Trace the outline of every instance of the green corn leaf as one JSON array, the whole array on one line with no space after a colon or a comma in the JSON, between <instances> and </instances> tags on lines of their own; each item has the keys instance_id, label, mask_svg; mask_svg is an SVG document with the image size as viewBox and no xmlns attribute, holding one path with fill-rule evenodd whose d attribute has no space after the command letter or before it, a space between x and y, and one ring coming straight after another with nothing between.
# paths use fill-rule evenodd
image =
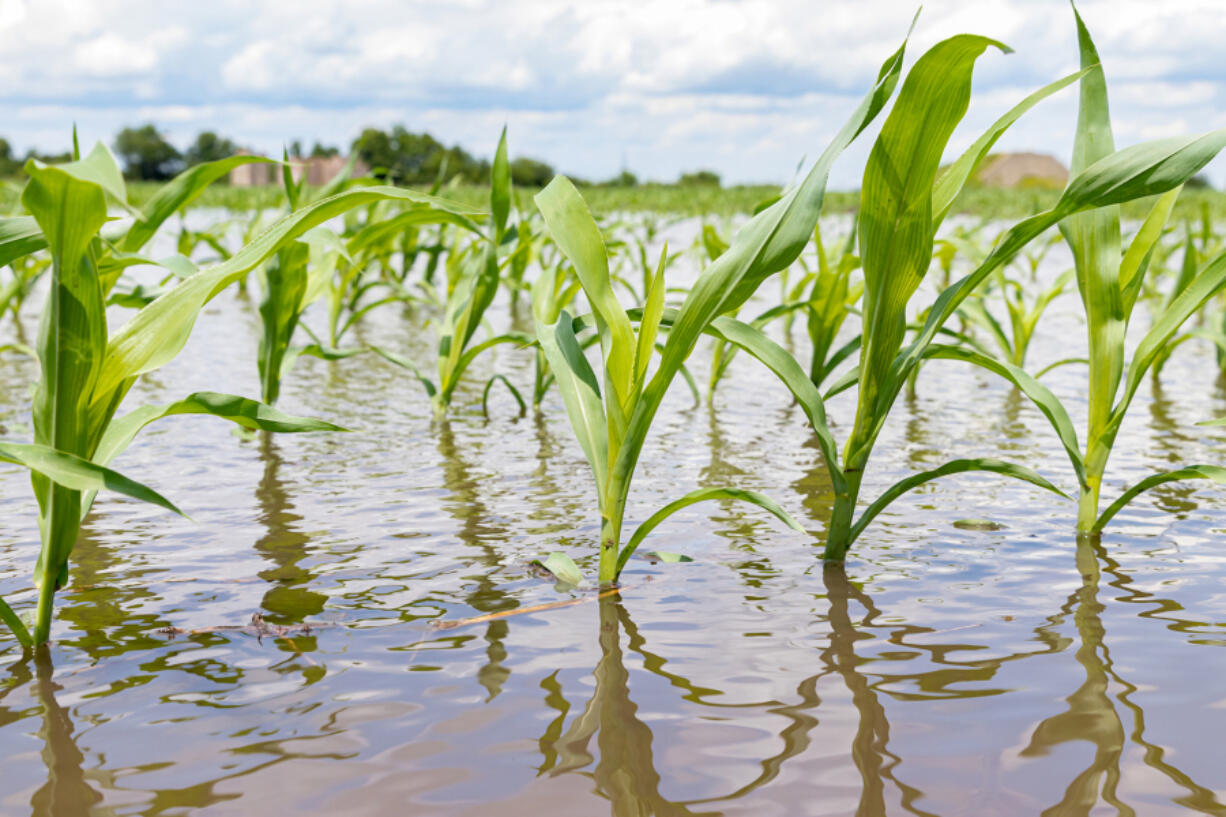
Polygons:
<instances>
[{"instance_id":1,"label":"green corn leaf","mask_svg":"<svg viewBox=\"0 0 1226 817\"><path fill-rule=\"evenodd\" d=\"M613 391L609 401L624 412L630 408L635 368L636 341L632 327L611 286L607 253L603 239L587 205L569 180L563 176L558 176L534 198L556 243L573 265L597 321L597 329L600 334L606 381Z\"/></svg>"},{"instance_id":2,"label":"green corn leaf","mask_svg":"<svg viewBox=\"0 0 1226 817\"><path fill-rule=\"evenodd\" d=\"M1105 425L1123 373L1123 347L1127 324L1120 270L1121 248L1119 207L1111 205L1070 216L1060 223L1060 229L1073 254L1078 286L1085 311L1089 336L1089 438L1092 445ZM1081 81L1079 115L1070 170L1074 177L1068 188L1073 189L1081 174L1094 164L1113 155L1114 150L1105 77L1096 48L1080 16L1074 8L1082 69L1092 69Z\"/></svg>"},{"instance_id":3,"label":"green corn leaf","mask_svg":"<svg viewBox=\"0 0 1226 817\"><path fill-rule=\"evenodd\" d=\"M990 126L942 175L933 189L934 230L942 223L960 192L973 175L976 169L988 155L993 146L1009 127L1039 102L1080 79L1091 69L1085 68L1080 71L1053 82L1029 95Z\"/></svg>"},{"instance_id":4,"label":"green corn leaf","mask_svg":"<svg viewBox=\"0 0 1226 817\"><path fill-rule=\"evenodd\" d=\"M394 364L409 371L419 380L429 397L433 399L438 390L433 381L423 375L414 362L379 345L370 345L369 348L381 357Z\"/></svg>"},{"instance_id":5,"label":"green corn leaf","mask_svg":"<svg viewBox=\"0 0 1226 817\"><path fill-rule=\"evenodd\" d=\"M308 285L309 246L301 242L295 242L280 250L264 272L264 292L259 306L262 328L257 360L263 401L272 405L278 400L285 357L301 314Z\"/></svg>"},{"instance_id":6,"label":"green corn leaf","mask_svg":"<svg viewBox=\"0 0 1226 817\"><path fill-rule=\"evenodd\" d=\"M690 563L694 561L692 557L683 554L672 552L655 550L648 552L649 556L663 563L671 564L684 563Z\"/></svg>"},{"instance_id":7,"label":"green corn leaf","mask_svg":"<svg viewBox=\"0 0 1226 817\"><path fill-rule=\"evenodd\" d=\"M1079 484L1084 486L1086 482L1084 463L1075 428L1064 406L1047 387L1018 367L968 348L942 345L930 345L925 355L930 358L960 360L972 363L1004 377L1030 399L1048 420L1069 457Z\"/></svg>"},{"instance_id":8,"label":"green corn leaf","mask_svg":"<svg viewBox=\"0 0 1226 817\"><path fill-rule=\"evenodd\" d=\"M88 491L109 490L135 499L153 504L180 515L185 514L162 495L150 488L106 467L73 455L56 450L44 445L0 442L0 461L21 465L65 488L76 491Z\"/></svg>"},{"instance_id":9,"label":"green corn leaf","mask_svg":"<svg viewBox=\"0 0 1226 817\"><path fill-rule=\"evenodd\" d=\"M21 619L4 600L0 597L0 618L10 629L23 647L30 648L34 646L33 639L25 624Z\"/></svg>"},{"instance_id":10,"label":"green corn leaf","mask_svg":"<svg viewBox=\"0 0 1226 817\"><path fill-rule=\"evenodd\" d=\"M468 215L443 211L428 207L414 207L394 216L367 224L348 238L347 250L353 256L383 246L409 229L427 224L448 224L459 227L475 235L482 235L481 229Z\"/></svg>"},{"instance_id":11,"label":"green corn leaf","mask_svg":"<svg viewBox=\"0 0 1226 817\"><path fill-rule=\"evenodd\" d=\"M726 316L712 321L707 333L742 349L765 365L778 376L797 400L814 430L835 492L843 490L844 480L839 463L837 446L829 429L822 398L817 388L801 367L790 354L758 329Z\"/></svg>"},{"instance_id":12,"label":"green corn leaf","mask_svg":"<svg viewBox=\"0 0 1226 817\"><path fill-rule=\"evenodd\" d=\"M544 559L535 559L531 563L551 574L560 584L578 587L584 583L583 575L574 560L564 553L555 551L551 553Z\"/></svg>"},{"instance_id":13,"label":"green corn leaf","mask_svg":"<svg viewBox=\"0 0 1226 817\"><path fill-rule=\"evenodd\" d=\"M892 502L906 492L926 482L948 475L973 471L986 471L1020 479L1052 492L1066 499L1070 498L1038 473L1027 467L991 458L955 459L935 469L911 475L893 485L880 495L864 512L852 528L850 539L854 541L871 521Z\"/></svg>"},{"instance_id":14,"label":"green corn leaf","mask_svg":"<svg viewBox=\"0 0 1226 817\"><path fill-rule=\"evenodd\" d=\"M937 44L919 59L905 80L898 99L873 148L865 170L859 217L861 258L865 280L861 374L856 426L863 434L874 418L886 410L877 403L884 382L905 335L906 307L930 265L934 234L933 185L945 146L968 106L973 65L988 47L1007 48L994 40L963 34ZM846 465L860 467L856 444L863 440L851 440Z\"/></svg>"},{"instance_id":15,"label":"green corn leaf","mask_svg":"<svg viewBox=\"0 0 1226 817\"><path fill-rule=\"evenodd\" d=\"M622 570L639 545L647 535L670 515L697 502L726 499L747 502L762 508L773 515L793 530L805 532L799 523L780 506L768 497L755 491L727 488L703 488L691 492L659 509L636 528L627 543L620 551L618 559L618 572Z\"/></svg>"},{"instance_id":16,"label":"green corn leaf","mask_svg":"<svg viewBox=\"0 0 1226 817\"><path fill-rule=\"evenodd\" d=\"M35 219L29 215L0 219L0 266L5 266L22 257L46 248L46 241Z\"/></svg>"},{"instance_id":17,"label":"green corn leaf","mask_svg":"<svg viewBox=\"0 0 1226 817\"><path fill-rule=\"evenodd\" d=\"M407 201L426 205L439 213L468 216L478 213L470 208L410 190L383 186L375 186L346 191L303 207L282 219L224 262L201 271L140 311L112 336L107 346L106 360L94 393L94 404L110 404L134 377L164 365L176 356L188 339L200 309L219 293L260 264L282 247L296 240L312 228L359 206L385 200Z\"/></svg>"},{"instance_id":18,"label":"green corn leaf","mask_svg":"<svg viewBox=\"0 0 1226 817\"><path fill-rule=\"evenodd\" d=\"M194 393L183 399L169 404L142 406L112 421L103 435L94 458L94 462L104 465L124 451L139 432L151 423L166 417L184 415L209 415L227 420L247 429L283 433L294 432L347 431L344 427L319 419L290 415L260 401L229 394L203 391Z\"/></svg>"},{"instance_id":19,"label":"green corn leaf","mask_svg":"<svg viewBox=\"0 0 1226 817\"><path fill-rule=\"evenodd\" d=\"M1123 311L1124 316L1130 316L1142 287L1143 280L1151 257L1162 236L1172 210L1182 188L1177 187L1159 197L1131 242L1122 260L1119 271L1119 278L1122 289Z\"/></svg>"},{"instance_id":20,"label":"green corn leaf","mask_svg":"<svg viewBox=\"0 0 1226 817\"><path fill-rule=\"evenodd\" d=\"M491 207L492 227L490 239L497 244L505 231L511 203L511 178L507 153L506 126L503 127L492 167L490 202Z\"/></svg>"},{"instance_id":21,"label":"green corn leaf","mask_svg":"<svg viewBox=\"0 0 1226 817\"><path fill-rule=\"evenodd\" d=\"M521 418L526 415L527 409L527 405L518 389L502 374L495 374L489 379L484 387L481 404L483 417L488 420L489 419L488 402L491 389L496 382L501 382L515 399L520 409L519 414Z\"/></svg>"},{"instance_id":22,"label":"green corn leaf","mask_svg":"<svg viewBox=\"0 0 1226 817\"><path fill-rule=\"evenodd\" d=\"M1094 525L1093 532L1100 532L1112 518L1139 494L1159 485L1174 481L1193 479L1208 479L1220 485L1226 485L1226 468L1212 465L1193 465L1172 471L1155 474L1144 479L1128 489L1099 516Z\"/></svg>"},{"instance_id":23,"label":"green corn leaf","mask_svg":"<svg viewBox=\"0 0 1226 817\"><path fill-rule=\"evenodd\" d=\"M537 342L535 338L525 333L519 332L508 332L488 339L466 350L459 360L453 373L453 377L458 379L475 359L486 351L496 346L504 344L514 344L521 349L532 345Z\"/></svg>"},{"instance_id":24,"label":"green corn leaf","mask_svg":"<svg viewBox=\"0 0 1226 817\"><path fill-rule=\"evenodd\" d=\"M644 381L655 345L664 306L665 283L664 276L668 252L667 242L665 243L650 287L646 295L646 299L641 319L636 350L634 389L636 394Z\"/></svg>"},{"instance_id":25,"label":"green corn leaf","mask_svg":"<svg viewBox=\"0 0 1226 817\"><path fill-rule=\"evenodd\" d=\"M1098 161L1070 180L1058 206L1065 214L1080 209L1118 204L1166 192L1182 184L1197 173L1226 146L1226 127L1199 136L1167 138L1145 142L1122 149Z\"/></svg>"},{"instance_id":26,"label":"green corn leaf","mask_svg":"<svg viewBox=\"0 0 1226 817\"><path fill-rule=\"evenodd\" d=\"M59 170L72 176L80 181L94 184L101 188L112 201L132 214L139 220L142 216L128 204L126 189L121 169L114 156L106 146L99 141L85 158L62 164L56 165ZM41 165L37 160L29 160Z\"/></svg>"},{"instance_id":27,"label":"green corn leaf","mask_svg":"<svg viewBox=\"0 0 1226 817\"><path fill-rule=\"evenodd\" d=\"M1036 379L1053 370L1062 366L1078 364L1088 365L1089 362L1087 358L1077 357L1071 357L1058 360L1046 366L1038 371L1034 376Z\"/></svg>"},{"instance_id":28,"label":"green corn leaf","mask_svg":"<svg viewBox=\"0 0 1226 817\"><path fill-rule=\"evenodd\" d=\"M571 425L596 479L598 497L603 498L608 472L609 441L607 425L598 381L574 333L573 320L566 310L561 310L554 321L548 320L556 284L557 269L550 268L542 271L533 287L533 305L538 341L561 392Z\"/></svg>"},{"instance_id":29,"label":"green corn leaf","mask_svg":"<svg viewBox=\"0 0 1226 817\"><path fill-rule=\"evenodd\" d=\"M1226 251L1216 256L1194 280L1174 300L1154 322L1138 344L1129 367L1124 393L1119 402L1114 408L1107 427L1118 430L1129 405L1145 374L1162 353L1178 329L1211 298L1226 286Z\"/></svg>"},{"instance_id":30,"label":"green corn leaf","mask_svg":"<svg viewBox=\"0 0 1226 817\"><path fill-rule=\"evenodd\" d=\"M140 210L140 219L133 224L119 243L119 249L126 252L136 252L145 246L164 222L178 210L195 200L208 186L239 166L256 163L277 164L274 160L259 156L242 155L199 164L182 172L158 189L155 194Z\"/></svg>"}]
</instances>

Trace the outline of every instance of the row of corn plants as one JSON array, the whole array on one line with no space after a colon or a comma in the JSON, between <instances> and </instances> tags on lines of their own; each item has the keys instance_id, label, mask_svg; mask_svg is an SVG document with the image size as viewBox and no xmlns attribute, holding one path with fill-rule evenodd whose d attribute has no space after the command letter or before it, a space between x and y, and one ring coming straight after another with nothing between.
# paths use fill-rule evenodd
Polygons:
<instances>
[{"instance_id":1,"label":"row of corn plants","mask_svg":"<svg viewBox=\"0 0 1226 817\"><path fill-rule=\"evenodd\" d=\"M146 424L177 414L209 414L251 429L276 432L341 430L327 421L286 415L273 407L295 360L308 354L334 362L372 351L420 380L438 418L447 414L479 355L510 345L533 357L531 401L503 374L486 377L482 410L495 383L504 383L521 409L542 407L554 385L592 475L600 526L598 582L614 584L644 539L670 515L699 501L738 500L756 505L799 531L798 522L776 500L734 485L700 485L644 517L626 536L633 479L657 413L677 376L700 394L687 365L705 337L712 347L709 400L739 353L760 361L780 379L808 417L835 499L822 536L825 560L839 563L878 514L903 494L933 479L970 471L1001 473L1066 497L1057 485L1027 465L988 458L956 459L865 496L872 452L901 392L917 387L925 360L960 360L1002 376L1048 418L1074 469L1078 532L1093 536L1139 493L1170 480L1200 478L1226 483L1226 469L1213 464L1191 465L1142 479L1103 509L1099 501L1110 453L1138 386L1184 343L1198 338L1226 349L1218 299L1226 283L1226 257L1209 215L1177 232L1169 223L1182 185L1226 146L1226 131L1114 149L1104 73L1089 33L1075 13L1081 68L1020 100L946 167L941 162L970 104L972 72L984 53L1009 49L989 38L962 34L937 43L903 72L907 40L883 62L874 83L808 173L796 185L766 200L733 233L728 222L704 224L694 249L669 252L666 219L622 216L600 223L574 184L560 176L531 200L511 187L505 129L492 162L487 211L449 201L444 177L426 194L341 176L324 190L310 191L284 172L282 208L194 229L181 224L174 254L156 259L147 252L153 237L230 169L258 157L237 157L192 168L134 207L113 156L102 146L62 166L29 162L20 211L0 220L0 263L10 270L0 289L0 315L21 330L21 307L47 282L37 338L0 346L0 353L29 354L38 359L31 442L0 442L0 460L28 468L39 507L42 544L34 573L39 601L24 619L0 599L0 616L26 646L46 642L81 520L103 488L178 511L166 497L109 467ZM986 223L941 231L958 198L998 139L1035 105L1073 84L1081 90L1070 183L1049 206L992 237ZM253 272L258 284L260 400L204 391L163 406L123 406L135 381L178 355L204 306L230 287L244 288ZM1089 354L1027 373L1027 352L1048 307L1075 283L1086 322ZM390 348L353 341L350 332L376 309L426 314L437 326L435 372ZM840 234L821 220L832 163L884 113L864 169L856 213ZM1084 448L1066 408L1040 380L1055 366L1085 366L1089 409ZM856 409L841 445L836 440L825 402L854 390ZM1062 239L1074 265L1053 280L1040 283L1038 267ZM1131 316L1142 302L1153 315L1129 362L1124 347ZM1128 242L1123 241L1121 205L1153 198L1148 213ZM691 287L678 288L667 279L681 257L702 267ZM809 347L800 358L770 335L790 337L798 317ZM543 563L561 577L578 579L575 562L557 552ZM511 331L489 328L501 292L508 307ZM314 331L303 318L315 302L327 308L326 326ZM107 305L135 310L119 330L108 327ZM157 285L137 283L128 270L160 270ZM738 317L751 301L767 306L749 321ZM779 285L774 303L763 286L774 277ZM532 302L527 326L519 312L525 296Z\"/></svg>"}]
</instances>

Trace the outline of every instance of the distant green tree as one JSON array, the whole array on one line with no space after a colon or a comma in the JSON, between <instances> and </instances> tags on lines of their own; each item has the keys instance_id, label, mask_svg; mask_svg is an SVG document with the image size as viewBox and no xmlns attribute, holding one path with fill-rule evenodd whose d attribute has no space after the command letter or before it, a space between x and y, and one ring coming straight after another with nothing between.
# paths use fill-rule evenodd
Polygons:
<instances>
[{"instance_id":1,"label":"distant green tree","mask_svg":"<svg viewBox=\"0 0 1226 817\"><path fill-rule=\"evenodd\" d=\"M721 187L721 178L719 174L709 170L700 170L687 173L682 173L679 178L677 184L681 186L704 186Z\"/></svg>"},{"instance_id":2,"label":"distant green tree","mask_svg":"<svg viewBox=\"0 0 1226 817\"><path fill-rule=\"evenodd\" d=\"M232 141L211 131L205 131L198 134L197 138L184 154L184 158L188 166L193 166L230 157L236 153L237 147Z\"/></svg>"},{"instance_id":3,"label":"distant green tree","mask_svg":"<svg viewBox=\"0 0 1226 817\"><path fill-rule=\"evenodd\" d=\"M313 158L324 158L337 156L340 152L338 147L332 146L325 146L316 140L309 155Z\"/></svg>"},{"instance_id":4,"label":"distant green tree","mask_svg":"<svg viewBox=\"0 0 1226 817\"><path fill-rule=\"evenodd\" d=\"M443 168L447 177L458 176L465 181L482 182L489 174L489 162L475 158L458 146L448 148L429 134L410 132L401 125L395 125L389 133L372 127L366 129L353 141L352 149L372 171L375 176L406 184L427 184L433 182Z\"/></svg>"},{"instance_id":5,"label":"distant green tree","mask_svg":"<svg viewBox=\"0 0 1226 817\"><path fill-rule=\"evenodd\" d=\"M163 180L171 178L182 166L182 158L178 150L163 138L151 123L138 128L125 127L117 134L114 146L118 156L124 164L125 174L131 178L147 180Z\"/></svg>"},{"instance_id":6,"label":"distant green tree","mask_svg":"<svg viewBox=\"0 0 1226 817\"><path fill-rule=\"evenodd\" d=\"M22 161L13 155L11 146L7 139L0 137L0 178L9 178L17 175L21 172Z\"/></svg>"},{"instance_id":7,"label":"distant green tree","mask_svg":"<svg viewBox=\"0 0 1226 817\"><path fill-rule=\"evenodd\" d=\"M527 157L519 157L510 162L510 171L513 184L526 187L543 187L551 181L555 174L554 168L545 162Z\"/></svg>"},{"instance_id":8,"label":"distant green tree","mask_svg":"<svg viewBox=\"0 0 1226 817\"><path fill-rule=\"evenodd\" d=\"M636 187L639 183L639 179L635 174L627 169L623 169L618 175L603 183L607 186L616 187Z\"/></svg>"},{"instance_id":9,"label":"distant green tree","mask_svg":"<svg viewBox=\"0 0 1226 817\"><path fill-rule=\"evenodd\" d=\"M1201 173L1194 176L1186 181L1184 185L1186 189L1192 189L1209 190L1213 189L1210 180L1205 174Z\"/></svg>"}]
</instances>

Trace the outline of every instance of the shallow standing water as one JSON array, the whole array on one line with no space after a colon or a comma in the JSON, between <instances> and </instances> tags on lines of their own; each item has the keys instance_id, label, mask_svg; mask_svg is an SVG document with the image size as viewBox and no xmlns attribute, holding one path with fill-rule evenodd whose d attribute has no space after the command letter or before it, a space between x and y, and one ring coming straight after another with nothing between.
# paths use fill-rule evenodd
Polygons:
<instances>
[{"instance_id":1,"label":"shallow standing water","mask_svg":"<svg viewBox=\"0 0 1226 817\"><path fill-rule=\"evenodd\" d=\"M10 633L0 631L0 814L450 814L1031 815L1226 813L1226 771L1218 739L1226 728L1226 500L1205 482L1164 485L1120 514L1098 547L1074 543L1074 504L993 475L957 477L926 486L888 508L858 542L844 570L822 569L819 544L746 506L704 502L672 518L645 545L693 555L693 564L631 563L620 597L559 592L527 567L531 558L561 548L593 572L598 526L590 478L554 391L541 412L517 420L511 398L497 391L488 423L477 410L482 380L496 370L527 387L532 354L507 349L479 363L448 421L436 422L416 381L370 354L333 364L303 359L284 385L281 408L342 421L353 433L241 438L212 418L179 417L153 425L115 466L159 488L193 517L191 522L122 498L102 497L85 526L46 660L24 662ZM699 484L761 489L819 533L832 498L802 414L757 363L740 357L708 407L676 387L651 434L633 490L627 526ZM866 497L911 471L961 456L996 456L1032 465L1070 491L1072 471L1041 415L1000 381L958 363L930 363L913 399L901 398L871 462ZM1226 393L1209 348L1182 345L1157 386L1143 385L1109 467L1107 497L1153 470L1222 459L1224 432L1193 424L1226 413ZM231 290L210 306L181 358L138 384L129 402L169 402L199 388L256 395L256 304ZM36 506L22 471L0 469L0 594L22 606L32 603L29 578L37 550ZM389 344L422 362L432 361L434 336L425 312L393 308L372 314L358 339ZM10 439L27 439L32 361L0 356L0 421ZM1072 296L1045 315L1030 362L1035 369L1084 344ZM1067 366L1045 379L1077 415L1084 370ZM261 638L240 629L257 611L272 625L316 624L310 634ZM583 602L447 629L432 624L569 599ZM985 517L1005 526L993 532L954 528L962 517ZM830 405L843 435L855 405L844 395ZM702 383L709 354L703 347L694 366ZM804 354L800 322L792 342Z\"/></svg>"}]
</instances>

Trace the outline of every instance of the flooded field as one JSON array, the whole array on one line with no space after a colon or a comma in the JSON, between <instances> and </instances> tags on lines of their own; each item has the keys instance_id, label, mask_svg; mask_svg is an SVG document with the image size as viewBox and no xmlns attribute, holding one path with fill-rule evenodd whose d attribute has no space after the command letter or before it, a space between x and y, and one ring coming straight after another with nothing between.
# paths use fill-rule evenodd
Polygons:
<instances>
[{"instance_id":1,"label":"flooded field","mask_svg":"<svg viewBox=\"0 0 1226 817\"><path fill-rule=\"evenodd\" d=\"M522 418L507 392L492 392L489 421L480 415L481 385L495 370L530 391L533 352L506 346L479 360L441 420L415 379L372 353L332 362L304 357L283 384L280 408L342 423L351 433L241 436L213 418L177 417L158 423L115 462L118 469L165 492L191 519L105 494L85 522L46 654L26 659L12 634L0 628L0 813L131 815L325 814L840 815L1226 814L1226 771L1217 742L1226 725L1226 497L1206 482L1165 484L1125 507L1096 544L1075 540L1076 503L995 474L961 475L924 485L888 507L866 530L842 567L822 565L821 541L833 494L809 425L789 394L758 362L739 356L708 404L675 384L647 441L626 514L633 523L692 487L733 484L772 496L813 533L796 533L751 505L702 502L665 521L645 545L694 557L682 565L632 558L617 593L557 589L529 561L561 549L593 576L600 530L590 475L555 391ZM874 490L955 457L992 456L1031 464L1075 497L1067 460L1043 416L1004 381L958 361L930 361L889 419L864 482ZM1194 424L1226 413L1226 391L1209 343L1186 343L1139 392L1110 461L1110 495L1155 470L1222 460L1226 431ZM166 402L203 388L256 396L259 317L254 298L231 289L209 304L182 356L137 383L132 402ZM33 603L30 573L38 550L37 509L25 471L0 471L0 594L18 607ZM367 315L356 339L429 361L436 338L430 309L395 305ZM30 439L28 391L38 372L32 359L0 355L0 422L9 438ZM1086 345L1075 293L1055 302L1030 353L1036 369ZM1081 423L1085 367L1064 366L1043 378ZM850 424L856 397L845 393L828 404L835 428ZM502 294L491 321L532 331L526 303L512 323ZM789 336L775 324L771 334L801 355L807 340L799 321ZM704 344L691 365L704 384L711 353ZM692 238L696 221L671 228ZM1054 274L1070 260L1053 252ZM33 302L24 332L36 330Z\"/></svg>"}]
</instances>

